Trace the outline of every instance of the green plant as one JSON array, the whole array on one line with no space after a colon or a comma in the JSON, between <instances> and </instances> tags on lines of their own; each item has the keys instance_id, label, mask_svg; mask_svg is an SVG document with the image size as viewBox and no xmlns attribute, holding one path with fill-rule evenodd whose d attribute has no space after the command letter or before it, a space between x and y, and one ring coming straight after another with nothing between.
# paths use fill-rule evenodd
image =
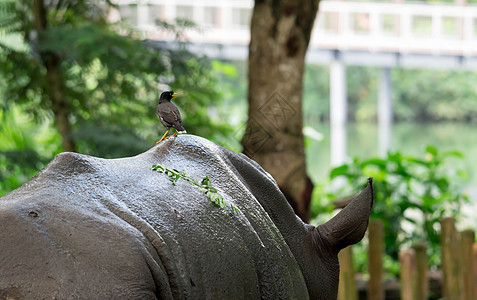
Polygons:
<instances>
[{"instance_id":1,"label":"green plant","mask_svg":"<svg viewBox=\"0 0 477 300\"><path fill-rule=\"evenodd\" d=\"M37 123L27 115L23 113L20 107L16 104L12 104L9 110L3 110L0 106L0 197L19 187L27 181L46 165L50 157L58 153L58 149L50 145L59 139L47 122Z\"/></svg>"},{"instance_id":2,"label":"green plant","mask_svg":"<svg viewBox=\"0 0 477 300\"><path fill-rule=\"evenodd\" d=\"M235 69L231 66L188 51L185 43L179 41L174 49L143 38L143 34L122 22L112 23L107 20L107 12L115 6L108 0L91 1L87 0L43 1L47 26L42 31L35 27L35 16L41 13L31 0L0 0L0 108L9 109L13 104L22 105L21 109L39 122L46 118L62 120L62 127L56 122L50 123L60 131L61 139L73 142L77 152L109 158L134 155L148 149L162 129L156 113L159 91L171 89L181 94L176 103L181 111L185 127L189 132L206 137L221 144L231 144L234 140L231 133L235 131L225 116L228 111L220 109L224 102L219 76L228 78ZM180 38L185 30L197 29L192 23L185 20L177 20L169 24L161 22L159 26ZM47 75L52 70L48 58L56 56L54 73L55 85L50 82ZM53 87L62 87L57 93L49 93ZM53 95L59 98L56 105Z\"/></svg>"},{"instance_id":3,"label":"green plant","mask_svg":"<svg viewBox=\"0 0 477 300\"><path fill-rule=\"evenodd\" d=\"M226 200L218 193L216 188L212 187L210 181L209 177L204 177L200 183L190 176L185 173L185 172L170 168L164 165L161 164L157 165L153 165L151 169L160 173L164 173L172 183L174 185L176 185L178 180L181 178L188 182L205 194L211 202L225 210L228 204ZM231 202L229 207L238 215L240 214L240 210L235 206Z\"/></svg>"},{"instance_id":4,"label":"green plant","mask_svg":"<svg viewBox=\"0 0 477 300\"><path fill-rule=\"evenodd\" d=\"M337 197L356 192L352 187L363 187L367 177L374 177L375 202L371 217L383 220L385 227L385 233L386 253L397 261L399 246L404 243L409 245L413 242L419 240L425 241L429 244L430 263L437 266L440 262L439 257L440 242L439 229L439 221L445 215L451 215L458 218L461 204L469 200L460 190L458 182L466 174L453 168L451 158L462 159L462 154L456 151L440 152L434 146L427 146L424 158L405 156L398 152L389 152L386 158L374 158L363 160L356 158L350 163L334 168L329 175L331 179L342 177L347 179L347 184L334 194Z\"/></svg>"}]
</instances>

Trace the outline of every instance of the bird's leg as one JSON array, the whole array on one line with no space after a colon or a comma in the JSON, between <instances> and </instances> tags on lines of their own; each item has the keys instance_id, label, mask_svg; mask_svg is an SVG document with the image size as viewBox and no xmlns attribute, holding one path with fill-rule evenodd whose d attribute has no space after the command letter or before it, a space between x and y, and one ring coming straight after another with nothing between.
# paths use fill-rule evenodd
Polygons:
<instances>
[{"instance_id":1,"label":"bird's leg","mask_svg":"<svg viewBox=\"0 0 477 300\"><path fill-rule=\"evenodd\" d=\"M177 130L175 128L175 131L173 135L171 136L175 136L173 137L177 136Z\"/></svg>"},{"instance_id":2,"label":"bird's leg","mask_svg":"<svg viewBox=\"0 0 477 300\"><path fill-rule=\"evenodd\" d=\"M169 127L167 130L159 141L155 143L157 144L164 140L166 136L170 129Z\"/></svg>"}]
</instances>

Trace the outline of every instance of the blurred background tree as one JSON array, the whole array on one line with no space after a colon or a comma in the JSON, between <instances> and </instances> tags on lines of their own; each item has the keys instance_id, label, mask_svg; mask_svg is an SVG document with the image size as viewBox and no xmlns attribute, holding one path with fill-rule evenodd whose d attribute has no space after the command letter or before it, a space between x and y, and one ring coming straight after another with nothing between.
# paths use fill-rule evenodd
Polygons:
<instances>
[{"instance_id":1,"label":"blurred background tree","mask_svg":"<svg viewBox=\"0 0 477 300\"><path fill-rule=\"evenodd\" d=\"M303 89L303 78L305 66L305 58L318 8L319 1L256 1L252 14L248 64L249 74L248 101L249 105L247 127L242 142L244 154L255 160L268 172L274 177L281 190L299 217L306 222L309 218L309 207L313 185L307 173L306 166L304 138L302 130L303 126L302 101Z\"/></svg>"},{"instance_id":2,"label":"blurred background tree","mask_svg":"<svg viewBox=\"0 0 477 300\"><path fill-rule=\"evenodd\" d=\"M461 70L432 70L393 68L392 73L394 119L396 123L403 122L417 122L421 123L442 122L476 122L477 110L477 101L475 101L477 89L473 83L477 78L476 72ZM348 119L353 122L375 122L377 118L377 102L379 69L370 67L347 66L348 96ZM307 65L305 76L304 113L305 123L316 122L325 122L329 120L329 66Z\"/></svg>"}]
</instances>

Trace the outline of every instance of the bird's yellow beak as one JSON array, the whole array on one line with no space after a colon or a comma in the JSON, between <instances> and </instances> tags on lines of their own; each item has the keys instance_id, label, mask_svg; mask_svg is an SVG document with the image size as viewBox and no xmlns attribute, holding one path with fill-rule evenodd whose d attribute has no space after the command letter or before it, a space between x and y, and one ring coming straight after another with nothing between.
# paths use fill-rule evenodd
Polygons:
<instances>
[{"instance_id":1,"label":"bird's yellow beak","mask_svg":"<svg viewBox=\"0 0 477 300\"><path fill-rule=\"evenodd\" d=\"M177 93L173 93L172 96L173 97L177 97L179 95Z\"/></svg>"}]
</instances>

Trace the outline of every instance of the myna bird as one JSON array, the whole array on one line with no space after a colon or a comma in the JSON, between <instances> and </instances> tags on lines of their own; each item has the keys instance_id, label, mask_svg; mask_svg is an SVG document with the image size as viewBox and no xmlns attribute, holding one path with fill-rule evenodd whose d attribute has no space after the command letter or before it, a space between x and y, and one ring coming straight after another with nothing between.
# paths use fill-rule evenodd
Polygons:
<instances>
[{"instance_id":1,"label":"myna bird","mask_svg":"<svg viewBox=\"0 0 477 300\"><path fill-rule=\"evenodd\" d=\"M157 107L157 114L161 122L167 129L167 130L160 140L156 143L158 143L165 139L167 134L172 126L176 130L173 136L177 136L177 133L186 133L185 127L183 127L180 113L178 109L171 101L172 97L177 97L177 94L172 91L167 91L160 94L159 103Z\"/></svg>"}]
</instances>

